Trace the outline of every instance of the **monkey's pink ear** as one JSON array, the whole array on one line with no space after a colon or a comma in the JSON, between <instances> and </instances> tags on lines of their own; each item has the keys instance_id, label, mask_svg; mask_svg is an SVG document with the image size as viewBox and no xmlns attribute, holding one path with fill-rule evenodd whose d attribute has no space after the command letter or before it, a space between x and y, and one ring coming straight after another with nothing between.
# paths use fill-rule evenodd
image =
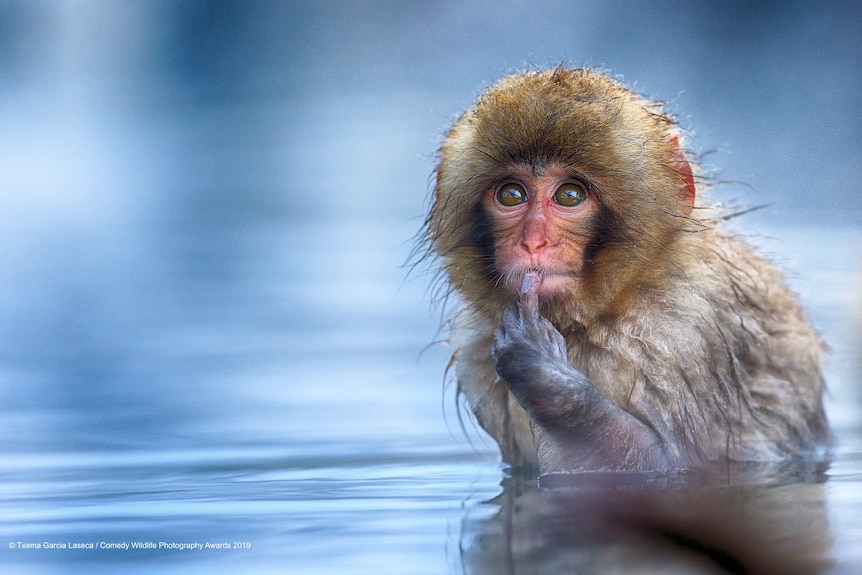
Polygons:
<instances>
[{"instance_id":1,"label":"monkey's pink ear","mask_svg":"<svg viewBox=\"0 0 862 575\"><path fill-rule=\"evenodd\" d=\"M674 161L674 168L682 180L681 192L686 203L689 207L693 206L695 197L695 186L692 168L680 146L678 134L674 134L670 139L670 144Z\"/></svg>"}]
</instances>

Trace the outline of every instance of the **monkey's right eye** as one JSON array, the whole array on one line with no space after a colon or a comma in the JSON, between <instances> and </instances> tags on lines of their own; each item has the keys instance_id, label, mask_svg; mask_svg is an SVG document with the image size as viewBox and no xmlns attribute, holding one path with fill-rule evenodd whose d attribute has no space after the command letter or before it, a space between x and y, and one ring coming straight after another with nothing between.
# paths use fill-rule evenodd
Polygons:
<instances>
[{"instance_id":1,"label":"monkey's right eye","mask_svg":"<svg viewBox=\"0 0 862 575\"><path fill-rule=\"evenodd\" d=\"M497 193L497 199L503 206L512 207L521 204L527 201L527 193L523 186L515 183L507 183L501 187Z\"/></svg>"}]
</instances>

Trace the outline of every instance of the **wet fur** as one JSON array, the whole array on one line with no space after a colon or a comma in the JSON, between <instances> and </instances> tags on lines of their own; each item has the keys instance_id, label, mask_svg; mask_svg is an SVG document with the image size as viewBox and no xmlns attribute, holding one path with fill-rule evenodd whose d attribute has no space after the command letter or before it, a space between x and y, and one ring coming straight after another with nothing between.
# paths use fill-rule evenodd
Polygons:
<instances>
[{"instance_id":1,"label":"wet fur","mask_svg":"<svg viewBox=\"0 0 862 575\"><path fill-rule=\"evenodd\" d=\"M497 288L504 272L495 268L493 223L481 207L483 194L503 180L516 164L539 168L555 161L578 171L601 204L586 229L572 232L588 237L578 289L545 303L540 311L564 336L570 362L611 402L651 428L675 461L690 463L720 460L766 460L808 453L828 443L829 433L821 401L824 385L820 369L824 347L774 266L743 242L722 230L709 208L699 203L690 211L679 193L683 180L678 159L666 145L679 128L659 107L597 72L562 68L509 76L490 89L454 123L441 148L433 204L425 227L428 249L440 258L444 278L464 304L451 320L451 344L459 388L482 426L498 441L505 460L515 466L538 464L537 448L530 418L496 373L491 354L493 335L507 306L513 304L517 295Z\"/></svg>"}]
</instances>

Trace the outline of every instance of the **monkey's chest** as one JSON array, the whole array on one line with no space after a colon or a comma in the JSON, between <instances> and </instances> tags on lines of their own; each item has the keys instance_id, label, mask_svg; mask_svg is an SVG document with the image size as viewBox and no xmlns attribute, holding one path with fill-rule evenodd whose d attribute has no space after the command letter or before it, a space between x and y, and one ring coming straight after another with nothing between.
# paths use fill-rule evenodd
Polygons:
<instances>
[{"instance_id":1,"label":"monkey's chest","mask_svg":"<svg viewBox=\"0 0 862 575\"><path fill-rule=\"evenodd\" d=\"M590 346L573 349L569 356L573 366L582 371L593 384L597 390L619 407L630 411L645 402L651 403L656 395L664 395L667 390L667 381L658 363L646 357L629 354L613 353Z\"/></svg>"}]
</instances>

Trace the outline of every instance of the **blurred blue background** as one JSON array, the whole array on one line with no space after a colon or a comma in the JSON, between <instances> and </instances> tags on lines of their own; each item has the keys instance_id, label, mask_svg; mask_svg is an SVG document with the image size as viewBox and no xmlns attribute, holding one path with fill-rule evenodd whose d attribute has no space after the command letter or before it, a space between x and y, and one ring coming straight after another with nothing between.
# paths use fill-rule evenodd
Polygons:
<instances>
[{"instance_id":1,"label":"blurred blue background","mask_svg":"<svg viewBox=\"0 0 862 575\"><path fill-rule=\"evenodd\" d=\"M80 537L111 540L225 537L252 540L254 549L227 556L250 570L289 555L297 573L375 564L376 573L459 571L446 549L470 502L493 496L502 476L493 446L475 431L461 432L453 390L443 384L448 351L439 341L440 310L429 305L431 276L405 268L427 204L435 151L445 128L485 85L526 66L587 65L604 69L675 112L718 185L711 196L739 206L768 206L733 223L788 268L789 279L832 348L830 415L848 452L858 446L862 251L862 9L858 3L762 2L434 2L0 1L0 503L0 560L27 572L64 572L70 559L111 571L123 554L6 550L8 542ZM178 572L195 567L169 553L144 553L139 559L171 564ZM850 547L837 552L845 563L857 559Z\"/></svg>"}]
</instances>

